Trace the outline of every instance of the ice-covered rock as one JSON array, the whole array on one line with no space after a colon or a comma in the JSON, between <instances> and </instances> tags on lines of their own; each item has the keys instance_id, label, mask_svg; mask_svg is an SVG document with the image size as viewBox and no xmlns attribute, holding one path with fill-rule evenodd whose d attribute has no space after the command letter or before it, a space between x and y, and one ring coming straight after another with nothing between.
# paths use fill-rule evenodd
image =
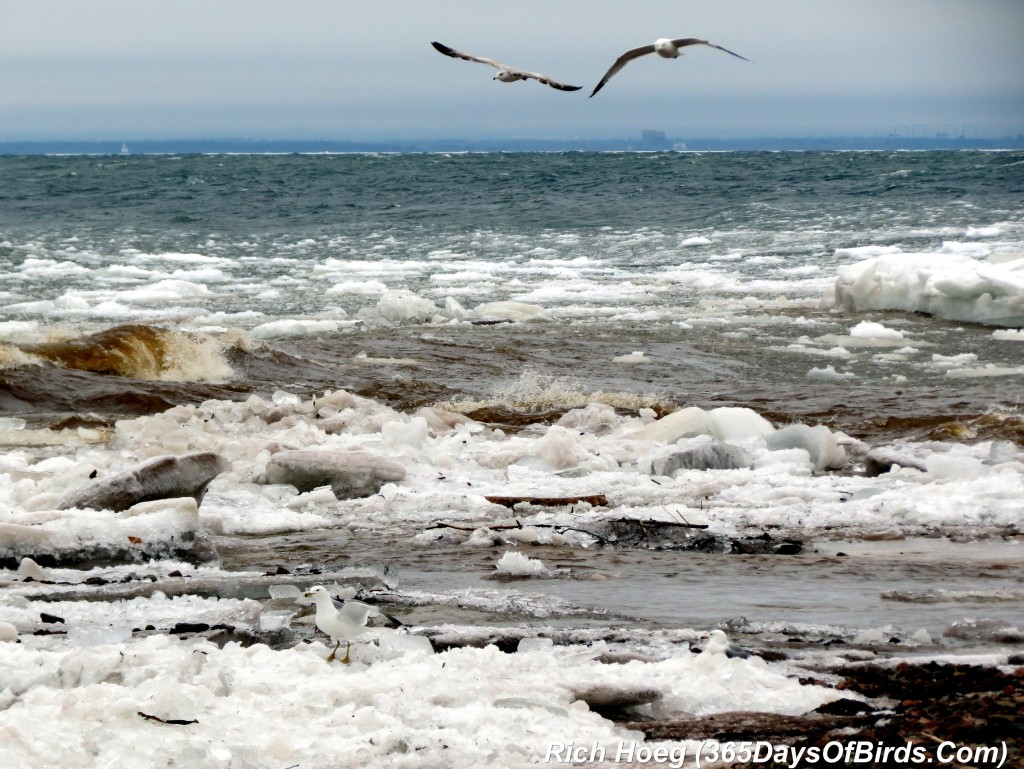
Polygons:
<instances>
[{"instance_id":1,"label":"ice-covered rock","mask_svg":"<svg viewBox=\"0 0 1024 769\"><path fill-rule=\"evenodd\" d=\"M651 464L651 472L656 475L672 476L679 470L694 470L699 471L747 468L752 465L752 460L745 450L739 447L711 439L700 442L683 450L653 460Z\"/></svg>"},{"instance_id":2,"label":"ice-covered rock","mask_svg":"<svg viewBox=\"0 0 1024 769\"><path fill-rule=\"evenodd\" d=\"M766 437L766 446L771 451L799 448L807 451L816 470L839 469L845 466L848 460L845 449L837 444L836 438L828 428L822 425L812 427L804 424L793 424L780 429Z\"/></svg>"},{"instance_id":3,"label":"ice-covered rock","mask_svg":"<svg viewBox=\"0 0 1024 769\"><path fill-rule=\"evenodd\" d=\"M281 451L271 456L259 481L266 484L284 484L293 486L300 491L310 491L321 486L329 485L338 500L365 497L378 493L385 483L401 481L406 475L405 467L397 461L363 452L349 452L310 449Z\"/></svg>"},{"instance_id":4,"label":"ice-covered rock","mask_svg":"<svg viewBox=\"0 0 1024 769\"><path fill-rule=\"evenodd\" d=\"M173 498L190 497L200 504L208 486L215 477L229 468L229 463L222 457L210 451L179 456L166 456L155 459L110 477L102 479L77 490L71 494L59 505L59 509L86 508L101 510L123 511L141 502Z\"/></svg>"},{"instance_id":5,"label":"ice-covered rock","mask_svg":"<svg viewBox=\"0 0 1024 769\"><path fill-rule=\"evenodd\" d=\"M143 503L126 511L76 509L35 512L28 516L9 516L0 522L0 566L16 569L25 556L44 566L66 566L97 563L140 562L159 557L176 557L191 561L206 561L216 557L207 534L200 524L197 505L193 499L187 497Z\"/></svg>"}]
</instances>

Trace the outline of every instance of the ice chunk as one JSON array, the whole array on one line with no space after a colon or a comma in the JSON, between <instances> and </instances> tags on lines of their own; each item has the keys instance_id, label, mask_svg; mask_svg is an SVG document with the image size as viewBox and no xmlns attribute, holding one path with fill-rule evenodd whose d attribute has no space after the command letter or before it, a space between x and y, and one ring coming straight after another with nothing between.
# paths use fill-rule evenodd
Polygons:
<instances>
[{"instance_id":1,"label":"ice chunk","mask_svg":"<svg viewBox=\"0 0 1024 769\"><path fill-rule=\"evenodd\" d=\"M724 441L731 441L762 437L772 433L775 429L769 421L751 409L743 407L721 407L712 410L707 414L711 424L710 434L717 439Z\"/></svg>"},{"instance_id":2,"label":"ice chunk","mask_svg":"<svg viewBox=\"0 0 1024 769\"><path fill-rule=\"evenodd\" d=\"M303 597L303 591L296 585L288 584L286 585L272 585L268 586L268 593L271 599L282 599L291 598L295 599Z\"/></svg>"},{"instance_id":3,"label":"ice chunk","mask_svg":"<svg viewBox=\"0 0 1024 769\"><path fill-rule=\"evenodd\" d=\"M434 651L431 641L427 637L404 632L391 631L380 634L378 642L382 659L391 659L409 654L420 653L431 655Z\"/></svg>"},{"instance_id":4,"label":"ice chunk","mask_svg":"<svg viewBox=\"0 0 1024 769\"><path fill-rule=\"evenodd\" d=\"M766 437L766 447L771 451L799 448L806 450L814 467L818 470L843 468L847 463L846 451L837 444L835 437L827 427L820 425L813 427L802 424L794 424L785 427Z\"/></svg>"},{"instance_id":5,"label":"ice chunk","mask_svg":"<svg viewBox=\"0 0 1024 769\"><path fill-rule=\"evenodd\" d=\"M417 416L408 421L393 421L385 423L382 427L381 432L382 438L385 444L393 446L407 446L413 448L421 448L429 434L429 426L425 417Z\"/></svg>"},{"instance_id":6,"label":"ice chunk","mask_svg":"<svg viewBox=\"0 0 1024 769\"><path fill-rule=\"evenodd\" d=\"M688 407L672 413L643 427L633 433L629 437L641 440L648 440L666 443L674 443L683 437L710 434L712 425L711 420L706 412L698 407Z\"/></svg>"},{"instance_id":7,"label":"ice chunk","mask_svg":"<svg viewBox=\"0 0 1024 769\"><path fill-rule=\"evenodd\" d=\"M518 551L506 551L495 565L496 573L504 576L525 577L550 575L550 570L538 559L532 559Z\"/></svg>"},{"instance_id":8,"label":"ice chunk","mask_svg":"<svg viewBox=\"0 0 1024 769\"><path fill-rule=\"evenodd\" d=\"M976 478L988 474L991 470L979 459L958 453L954 454L946 453L936 453L928 456L925 461L925 466L928 473L936 478L951 480Z\"/></svg>"},{"instance_id":9,"label":"ice chunk","mask_svg":"<svg viewBox=\"0 0 1024 769\"><path fill-rule=\"evenodd\" d=\"M862 321L850 330L849 336L855 338L887 339L896 340L900 340L904 339L904 333L898 330L885 327L884 325L876 322L866 321Z\"/></svg>"},{"instance_id":10,"label":"ice chunk","mask_svg":"<svg viewBox=\"0 0 1024 769\"><path fill-rule=\"evenodd\" d=\"M386 291L380 298L376 306L376 310L380 317L395 323L422 323L430 321L439 311L433 302L405 289Z\"/></svg>"},{"instance_id":11,"label":"ice chunk","mask_svg":"<svg viewBox=\"0 0 1024 769\"><path fill-rule=\"evenodd\" d=\"M612 359L615 363L631 365L638 364L643 364L650 363L651 359L647 357L643 351L632 351L634 352L621 356L617 356Z\"/></svg>"},{"instance_id":12,"label":"ice chunk","mask_svg":"<svg viewBox=\"0 0 1024 769\"><path fill-rule=\"evenodd\" d=\"M523 653L537 651L547 651L553 648L554 644L553 640L549 638L537 637L525 637L520 639L517 645L517 652Z\"/></svg>"},{"instance_id":13,"label":"ice chunk","mask_svg":"<svg viewBox=\"0 0 1024 769\"><path fill-rule=\"evenodd\" d=\"M926 313L949 319L1017 328L1024 326L1024 258L983 261L962 253L884 254L838 268L835 289L835 305L850 312L876 309Z\"/></svg>"},{"instance_id":14,"label":"ice chunk","mask_svg":"<svg viewBox=\"0 0 1024 769\"><path fill-rule=\"evenodd\" d=\"M508 301L499 301L480 304L473 310L476 317L482 320L498 320L521 321L544 314L545 310L543 306L510 300Z\"/></svg>"},{"instance_id":15,"label":"ice chunk","mask_svg":"<svg viewBox=\"0 0 1024 769\"><path fill-rule=\"evenodd\" d=\"M83 626L70 628L67 633L67 640L72 644L78 646L97 646L121 643L131 638L133 628L129 625L115 625L113 626Z\"/></svg>"},{"instance_id":16,"label":"ice chunk","mask_svg":"<svg viewBox=\"0 0 1024 769\"><path fill-rule=\"evenodd\" d=\"M11 623L4 621L0 621L0 643L6 642L15 643L18 639L18 632L16 626Z\"/></svg>"}]
</instances>

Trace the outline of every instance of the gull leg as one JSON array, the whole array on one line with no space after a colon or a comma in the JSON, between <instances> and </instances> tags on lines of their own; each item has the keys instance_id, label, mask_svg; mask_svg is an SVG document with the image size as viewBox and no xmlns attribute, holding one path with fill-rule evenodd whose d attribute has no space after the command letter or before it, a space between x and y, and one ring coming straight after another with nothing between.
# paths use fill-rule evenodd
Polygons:
<instances>
[{"instance_id":1,"label":"gull leg","mask_svg":"<svg viewBox=\"0 0 1024 769\"><path fill-rule=\"evenodd\" d=\"M349 664L350 662L349 654L350 648L350 643L348 640L346 643L346 653L344 657L341 661L344 664ZM339 643L340 646L340 640Z\"/></svg>"},{"instance_id":2,"label":"gull leg","mask_svg":"<svg viewBox=\"0 0 1024 769\"><path fill-rule=\"evenodd\" d=\"M337 641L335 649L331 653L326 659L327 662L330 662L334 660L337 651L340 646L340 641L341 640ZM345 662L347 662L347 651L346 654L346 658Z\"/></svg>"}]
</instances>

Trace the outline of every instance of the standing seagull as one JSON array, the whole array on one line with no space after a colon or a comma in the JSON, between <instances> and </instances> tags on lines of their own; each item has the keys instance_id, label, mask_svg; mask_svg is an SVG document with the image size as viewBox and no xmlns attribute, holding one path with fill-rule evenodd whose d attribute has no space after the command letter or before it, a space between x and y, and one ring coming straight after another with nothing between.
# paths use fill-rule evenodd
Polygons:
<instances>
[{"instance_id":1,"label":"standing seagull","mask_svg":"<svg viewBox=\"0 0 1024 769\"><path fill-rule=\"evenodd\" d=\"M345 601L340 608L336 606L327 589L321 586L315 586L305 593L306 597L314 598L316 607L315 623L317 627L337 642L335 648L327 658L328 662L334 660L342 639L347 641L346 653L341 662L345 664L349 663L350 640L366 632L366 624L370 616L383 616L400 626L400 621L370 605L356 600Z\"/></svg>"},{"instance_id":2,"label":"standing seagull","mask_svg":"<svg viewBox=\"0 0 1024 769\"><path fill-rule=\"evenodd\" d=\"M489 65L498 69L498 73L492 78L504 82L513 82L528 79L532 79L556 89L564 91L572 91L581 90L580 86L566 85L553 80L541 74L513 68L492 59L470 55L457 50L438 42L431 42L432 46L438 51L446 56Z\"/></svg>"},{"instance_id":3,"label":"standing seagull","mask_svg":"<svg viewBox=\"0 0 1024 769\"><path fill-rule=\"evenodd\" d=\"M619 56L590 95L592 97L617 73L629 62L644 55L655 53L664 58L674 59L682 55L681 48L691 45L705 45L723 51L746 61L750 61L742 56L722 47L701 39L693 38L685 38L673 40L662 38L657 40L652 44L632 49Z\"/></svg>"}]
</instances>

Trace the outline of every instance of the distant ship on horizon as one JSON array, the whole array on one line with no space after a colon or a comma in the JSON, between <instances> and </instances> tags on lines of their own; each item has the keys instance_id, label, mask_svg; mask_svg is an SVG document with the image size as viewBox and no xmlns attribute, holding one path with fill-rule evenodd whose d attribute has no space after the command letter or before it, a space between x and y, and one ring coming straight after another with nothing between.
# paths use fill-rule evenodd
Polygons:
<instances>
[{"instance_id":1,"label":"distant ship on horizon","mask_svg":"<svg viewBox=\"0 0 1024 769\"><path fill-rule=\"evenodd\" d=\"M123 156L130 155L131 151L126 143L122 143L119 154Z\"/></svg>"}]
</instances>

